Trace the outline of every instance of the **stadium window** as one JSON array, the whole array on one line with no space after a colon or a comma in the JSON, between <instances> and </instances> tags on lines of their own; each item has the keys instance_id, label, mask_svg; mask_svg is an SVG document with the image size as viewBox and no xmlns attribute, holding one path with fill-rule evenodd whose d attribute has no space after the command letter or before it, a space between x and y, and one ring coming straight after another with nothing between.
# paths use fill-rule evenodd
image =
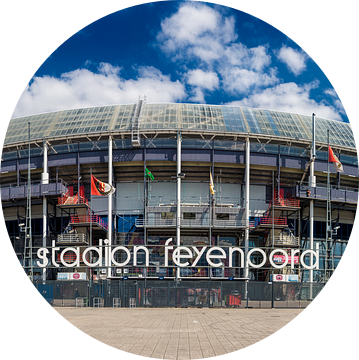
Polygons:
<instances>
[{"instance_id":1,"label":"stadium window","mask_svg":"<svg viewBox=\"0 0 359 360\"><path fill-rule=\"evenodd\" d=\"M174 213L172 212L161 212L161 219L174 219Z\"/></svg>"},{"instance_id":2,"label":"stadium window","mask_svg":"<svg viewBox=\"0 0 359 360\"><path fill-rule=\"evenodd\" d=\"M183 219L191 220L195 220L196 218L196 213L192 213L186 212L187 213L183 213Z\"/></svg>"},{"instance_id":3,"label":"stadium window","mask_svg":"<svg viewBox=\"0 0 359 360\"><path fill-rule=\"evenodd\" d=\"M217 217L216 215L217 220L229 220L229 214L223 213L217 213Z\"/></svg>"}]
</instances>

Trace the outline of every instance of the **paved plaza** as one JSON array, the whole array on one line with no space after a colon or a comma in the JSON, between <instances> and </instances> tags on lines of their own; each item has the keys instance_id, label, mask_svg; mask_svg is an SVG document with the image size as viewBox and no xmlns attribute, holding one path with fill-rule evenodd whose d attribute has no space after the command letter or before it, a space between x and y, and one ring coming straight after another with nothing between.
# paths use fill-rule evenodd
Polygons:
<instances>
[{"instance_id":1,"label":"paved plaza","mask_svg":"<svg viewBox=\"0 0 359 360\"><path fill-rule=\"evenodd\" d=\"M54 307L60 314L79 329L96 339L115 348L134 354L159 359L201 359L226 354L256 343L277 331L298 315L304 309L241 309L175 308L116 308L70 308Z\"/></svg>"}]
</instances>

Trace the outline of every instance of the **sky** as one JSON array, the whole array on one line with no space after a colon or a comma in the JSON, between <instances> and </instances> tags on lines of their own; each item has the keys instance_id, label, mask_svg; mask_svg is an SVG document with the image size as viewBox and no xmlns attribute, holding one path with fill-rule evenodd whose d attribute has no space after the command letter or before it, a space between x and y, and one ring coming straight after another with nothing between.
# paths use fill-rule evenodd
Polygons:
<instances>
[{"instance_id":1,"label":"sky","mask_svg":"<svg viewBox=\"0 0 359 360\"><path fill-rule=\"evenodd\" d=\"M252 16L231 8L208 3L184 1L170 1L144 4L119 11L98 20L79 31L61 45L42 64L29 82L14 111L13 118L39 113L74 108L104 105L135 103L139 96L146 95L148 103L166 102L234 105L292 112L307 115L314 113L319 117L343 121L349 121L336 93L329 81L317 65L297 44L275 28Z\"/></svg>"}]
</instances>

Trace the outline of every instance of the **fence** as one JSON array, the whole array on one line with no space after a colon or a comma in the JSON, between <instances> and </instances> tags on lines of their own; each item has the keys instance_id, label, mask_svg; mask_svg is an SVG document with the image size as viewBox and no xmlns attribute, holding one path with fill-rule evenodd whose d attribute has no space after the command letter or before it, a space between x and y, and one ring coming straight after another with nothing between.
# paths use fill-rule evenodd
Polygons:
<instances>
[{"instance_id":1,"label":"fence","mask_svg":"<svg viewBox=\"0 0 359 360\"><path fill-rule=\"evenodd\" d=\"M100 305L108 307L197 307L222 308L226 307L249 308L305 308L319 293L324 286L324 283L276 282L271 282L211 281L174 281L114 280L92 281L58 281L34 282L35 287L52 306L78 306L78 299L82 299L80 304L91 307Z\"/></svg>"}]
</instances>

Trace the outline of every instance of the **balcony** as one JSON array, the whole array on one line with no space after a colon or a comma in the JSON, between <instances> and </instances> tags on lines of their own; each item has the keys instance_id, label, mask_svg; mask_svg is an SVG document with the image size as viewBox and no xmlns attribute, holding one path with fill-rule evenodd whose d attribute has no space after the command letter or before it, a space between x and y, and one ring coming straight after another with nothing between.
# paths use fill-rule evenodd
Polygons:
<instances>
[{"instance_id":1,"label":"balcony","mask_svg":"<svg viewBox=\"0 0 359 360\"><path fill-rule=\"evenodd\" d=\"M296 184L296 197L302 199L324 200L325 202L327 199L327 189L326 185L319 184L315 187L311 187L307 184ZM342 188L338 189L332 186L329 188L330 200L333 202L341 202L353 204L357 204L358 198L358 189L354 188Z\"/></svg>"},{"instance_id":2,"label":"balcony","mask_svg":"<svg viewBox=\"0 0 359 360\"><path fill-rule=\"evenodd\" d=\"M287 227L287 218L282 217L262 216L264 217L257 218L255 219L254 224L253 231L260 232L262 232L268 229L273 229L271 228L279 229L283 229Z\"/></svg>"},{"instance_id":3,"label":"balcony","mask_svg":"<svg viewBox=\"0 0 359 360\"><path fill-rule=\"evenodd\" d=\"M70 223L68 224L75 228L78 227L90 227L90 226L94 229L103 230L107 231L108 229L108 223L103 218L98 215L72 215L70 218Z\"/></svg>"},{"instance_id":4,"label":"balcony","mask_svg":"<svg viewBox=\"0 0 359 360\"><path fill-rule=\"evenodd\" d=\"M40 182L31 182L31 197L50 196L61 196L67 192L68 188L67 184L63 180L59 179L51 179L48 184L43 184ZM1 188L1 200L4 201L27 198L28 187L27 183L22 183L18 185L16 184Z\"/></svg>"},{"instance_id":5,"label":"balcony","mask_svg":"<svg viewBox=\"0 0 359 360\"><path fill-rule=\"evenodd\" d=\"M63 208L70 207L74 208L75 207L84 207L88 208L89 207L88 200L84 195L84 190L83 188L79 195L79 193L75 195L73 195L73 188L69 188L69 189L64 195L63 193L61 197L58 197L58 206Z\"/></svg>"},{"instance_id":6,"label":"balcony","mask_svg":"<svg viewBox=\"0 0 359 360\"><path fill-rule=\"evenodd\" d=\"M270 235L268 238L268 242L267 246L273 246L271 245L278 246L293 246L297 247L300 246L300 242L299 237L297 237L292 234L285 234L281 233L279 236L275 237L274 238L274 244Z\"/></svg>"},{"instance_id":7,"label":"balcony","mask_svg":"<svg viewBox=\"0 0 359 360\"><path fill-rule=\"evenodd\" d=\"M143 219L136 219L135 225L140 228L145 226L151 228L171 227L176 228L176 219L163 219L149 218L145 224ZM217 228L236 229L240 228L244 229L246 224L245 225L245 220L241 219L242 220L212 220L211 228ZM208 218L206 219L192 219L194 220L186 219L182 219L180 224L181 228L209 228L210 224ZM249 222L249 227L254 227L254 221Z\"/></svg>"},{"instance_id":8,"label":"balcony","mask_svg":"<svg viewBox=\"0 0 359 360\"><path fill-rule=\"evenodd\" d=\"M59 245L64 244L78 244L76 245L84 244L88 245L88 241L87 238L85 234L69 233L64 234L58 235L57 240L57 242Z\"/></svg>"},{"instance_id":9,"label":"balcony","mask_svg":"<svg viewBox=\"0 0 359 360\"><path fill-rule=\"evenodd\" d=\"M269 209L273 207L276 207L282 209L296 209L300 208L300 200L296 199L280 198L275 198L273 201L273 198L270 202Z\"/></svg>"}]
</instances>

